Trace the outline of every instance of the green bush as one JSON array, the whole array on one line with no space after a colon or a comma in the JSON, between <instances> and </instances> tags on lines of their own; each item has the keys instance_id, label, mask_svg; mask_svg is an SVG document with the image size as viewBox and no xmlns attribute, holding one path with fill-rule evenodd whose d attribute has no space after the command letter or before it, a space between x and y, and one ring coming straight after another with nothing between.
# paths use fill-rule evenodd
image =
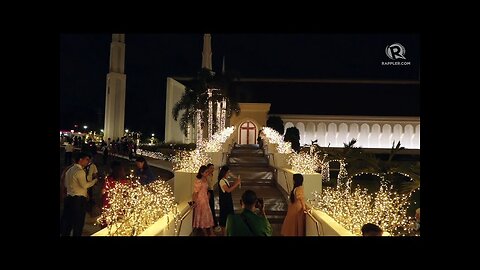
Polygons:
<instances>
[{"instance_id":1,"label":"green bush","mask_svg":"<svg viewBox=\"0 0 480 270\"><path fill-rule=\"evenodd\" d=\"M284 141L287 142L291 142L292 148L294 151L299 152L300 148L300 137L299 130L295 127L290 127L288 128L287 129L284 137Z\"/></svg>"}]
</instances>

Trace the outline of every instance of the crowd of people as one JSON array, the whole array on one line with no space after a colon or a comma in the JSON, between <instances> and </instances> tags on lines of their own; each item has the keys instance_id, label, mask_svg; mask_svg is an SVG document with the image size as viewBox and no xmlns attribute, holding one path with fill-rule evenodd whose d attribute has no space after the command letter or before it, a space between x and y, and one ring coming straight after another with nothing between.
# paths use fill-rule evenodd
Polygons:
<instances>
[{"instance_id":1,"label":"crowd of people","mask_svg":"<svg viewBox=\"0 0 480 270\"><path fill-rule=\"evenodd\" d=\"M258 197L254 191L246 190L241 197L240 204L242 209L239 213L235 213L233 205L232 193L241 185L240 175L234 176L227 165L220 167L217 180L212 179L215 168L213 164L208 164L200 167L195 179L192 200L194 206L193 227L201 230L204 236L215 236L215 231L223 236L272 236L272 227L265 214L263 199ZM93 160L97 150L88 144L72 158L74 151L74 146L70 140L65 146L65 163L66 167L61 174L61 191L60 195L64 205L63 213L61 219L61 236L81 236L85 221L85 216L92 198L91 188L102 178ZM281 228L280 236L305 236L307 207L304 200L303 178L302 174L293 174L293 187L289 195L288 210ZM109 208L108 192L119 183L124 184L131 183L121 162L114 160L111 164L109 173L102 182L102 208ZM135 159L136 169L134 173L141 185L147 185L156 179L145 158L140 156ZM377 224L367 223L362 228L362 236L382 236L383 231ZM418 207L416 214L415 231L420 232L420 210ZM217 219L215 212L215 193L218 194L219 204L219 218ZM110 148L102 143L105 156ZM68 160L75 161L71 165Z\"/></svg>"},{"instance_id":2,"label":"crowd of people","mask_svg":"<svg viewBox=\"0 0 480 270\"><path fill-rule=\"evenodd\" d=\"M109 208L109 191L118 184L127 184L131 183L132 179L128 178L124 167L122 163L118 161L111 161L110 170L104 180L99 174L98 168L93 161L93 156L91 152L83 151L75 153L73 160L74 164L68 165L61 174L60 183L60 198L63 202L63 211L60 222L60 236L82 236L86 213L91 211L93 200L92 188L98 183L103 183L102 190L102 208ZM146 185L156 180L156 178L144 157L137 157L135 160L136 165L135 176L141 185ZM106 227L103 222L102 227Z\"/></svg>"},{"instance_id":3,"label":"crowd of people","mask_svg":"<svg viewBox=\"0 0 480 270\"><path fill-rule=\"evenodd\" d=\"M272 236L272 228L265 214L263 199L257 197L256 193L251 190L246 190L243 194L240 202L242 209L241 213L235 214L233 206L233 200L231 194L234 190L240 186L241 182L240 176L234 177L231 173L228 166L221 166L216 184L212 181L214 168L213 164L209 164L200 166L194 182L194 191L192 195L192 199L194 203L193 227L201 230L204 236L215 236L214 229L220 227L221 235L230 236ZM220 216L218 222L216 222L213 201L215 186L219 196ZM234 182L230 183L229 178L235 178Z\"/></svg>"}]
</instances>

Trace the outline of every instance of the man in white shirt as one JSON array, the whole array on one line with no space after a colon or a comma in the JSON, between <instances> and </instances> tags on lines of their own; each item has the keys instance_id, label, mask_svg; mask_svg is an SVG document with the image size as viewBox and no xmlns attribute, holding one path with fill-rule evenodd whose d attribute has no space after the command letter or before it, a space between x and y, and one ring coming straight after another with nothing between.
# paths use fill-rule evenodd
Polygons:
<instances>
[{"instance_id":1,"label":"man in white shirt","mask_svg":"<svg viewBox=\"0 0 480 270\"><path fill-rule=\"evenodd\" d=\"M61 222L61 230L60 232L61 236L70 236L71 229L73 229L73 236L81 236L84 227L86 210L87 200L87 189L95 184L98 180L98 178L94 179L91 181L87 181L87 176L84 168L90 163L90 155L81 151L75 159L75 163L65 174L65 186L67 190L67 196L64 201L64 209Z\"/></svg>"}]
</instances>

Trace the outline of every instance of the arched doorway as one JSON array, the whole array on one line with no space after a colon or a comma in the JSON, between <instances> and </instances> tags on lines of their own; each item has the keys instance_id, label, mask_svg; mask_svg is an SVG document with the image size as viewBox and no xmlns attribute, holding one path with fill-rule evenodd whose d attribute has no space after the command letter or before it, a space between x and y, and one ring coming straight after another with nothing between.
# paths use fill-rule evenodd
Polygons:
<instances>
[{"instance_id":1,"label":"arched doorway","mask_svg":"<svg viewBox=\"0 0 480 270\"><path fill-rule=\"evenodd\" d=\"M256 144L257 133L257 129L256 125L252 122L250 121L246 121L248 122L244 122L240 125L239 132L239 144Z\"/></svg>"}]
</instances>

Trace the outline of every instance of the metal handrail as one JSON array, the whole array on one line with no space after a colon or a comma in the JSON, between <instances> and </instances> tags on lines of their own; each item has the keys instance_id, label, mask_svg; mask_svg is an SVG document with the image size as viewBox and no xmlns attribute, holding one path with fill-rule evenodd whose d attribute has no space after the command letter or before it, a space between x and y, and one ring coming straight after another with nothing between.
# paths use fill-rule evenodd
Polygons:
<instances>
[{"instance_id":1,"label":"metal handrail","mask_svg":"<svg viewBox=\"0 0 480 270\"><path fill-rule=\"evenodd\" d=\"M195 206L195 204L191 205L189 205L189 208L185 213L180 219L180 223L178 227L177 234L177 236L180 236L181 228L183 224L183 220L191 213L189 212L192 212Z\"/></svg>"},{"instance_id":2,"label":"metal handrail","mask_svg":"<svg viewBox=\"0 0 480 270\"><path fill-rule=\"evenodd\" d=\"M322 226L322 234L320 234L319 223L315 217L311 214L311 210L310 209L306 211L307 215L309 215L311 219L315 222L317 233L318 236L323 236L324 234L323 226L320 222L320 226Z\"/></svg>"},{"instance_id":3,"label":"metal handrail","mask_svg":"<svg viewBox=\"0 0 480 270\"><path fill-rule=\"evenodd\" d=\"M287 189L287 194L291 195L290 194L291 190L290 189L288 181L289 182L287 179L287 176L285 170L282 170L284 174L284 178L286 183Z\"/></svg>"}]
</instances>

